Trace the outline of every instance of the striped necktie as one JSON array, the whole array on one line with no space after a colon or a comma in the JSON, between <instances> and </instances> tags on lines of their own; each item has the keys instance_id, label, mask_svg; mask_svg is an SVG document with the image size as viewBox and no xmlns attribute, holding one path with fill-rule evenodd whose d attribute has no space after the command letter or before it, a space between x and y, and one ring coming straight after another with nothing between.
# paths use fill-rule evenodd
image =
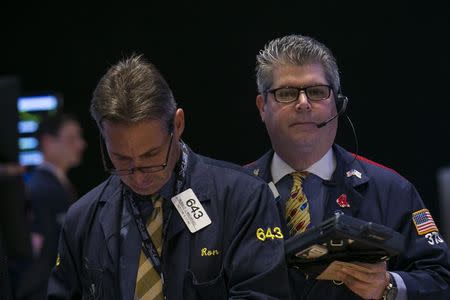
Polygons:
<instances>
[{"instance_id":1,"label":"striped necktie","mask_svg":"<svg viewBox=\"0 0 450 300\"><path fill-rule=\"evenodd\" d=\"M137 275L135 295L135 299L146 300L163 299L163 290L161 276L154 268L152 263L146 256L142 250L141 250L139 262L139 266ZM163 220L162 205L163 198L158 195L154 195L152 198L154 208L152 214L147 223L147 230L158 253L161 257L162 243Z\"/></svg>"},{"instance_id":2,"label":"striped necktie","mask_svg":"<svg viewBox=\"0 0 450 300\"><path fill-rule=\"evenodd\" d=\"M310 207L306 196L303 191L302 187L302 183L303 179L307 176L308 172L294 172L290 174L293 178L293 185L291 189L290 196L286 203L286 221L288 226L289 232L291 236L304 232L309 226L311 222L310 219Z\"/></svg>"}]
</instances>

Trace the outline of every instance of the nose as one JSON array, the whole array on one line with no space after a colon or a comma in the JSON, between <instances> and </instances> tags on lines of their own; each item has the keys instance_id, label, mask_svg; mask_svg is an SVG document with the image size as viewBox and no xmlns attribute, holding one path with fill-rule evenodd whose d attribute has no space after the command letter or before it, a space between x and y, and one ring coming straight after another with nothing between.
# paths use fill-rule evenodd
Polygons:
<instances>
[{"instance_id":1,"label":"nose","mask_svg":"<svg viewBox=\"0 0 450 300\"><path fill-rule=\"evenodd\" d=\"M138 170L134 170L136 171L132 174L131 173L132 179L137 185L141 186L148 182L149 173L144 173Z\"/></svg>"},{"instance_id":2,"label":"nose","mask_svg":"<svg viewBox=\"0 0 450 300\"><path fill-rule=\"evenodd\" d=\"M295 103L295 108L298 110L310 110L311 108L311 106L310 101L309 101L307 96L304 91L300 91L299 94L297 101Z\"/></svg>"}]
</instances>

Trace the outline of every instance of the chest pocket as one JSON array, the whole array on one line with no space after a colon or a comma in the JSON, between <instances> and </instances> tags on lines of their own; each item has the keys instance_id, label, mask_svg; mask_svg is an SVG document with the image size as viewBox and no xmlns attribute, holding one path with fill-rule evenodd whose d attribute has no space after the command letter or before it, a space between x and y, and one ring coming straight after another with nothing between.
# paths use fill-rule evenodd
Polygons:
<instances>
[{"instance_id":1,"label":"chest pocket","mask_svg":"<svg viewBox=\"0 0 450 300\"><path fill-rule=\"evenodd\" d=\"M90 300L103 299L103 280L104 270L101 268L90 264L87 258L84 258L83 269L81 277L82 291L82 299Z\"/></svg>"},{"instance_id":2,"label":"chest pocket","mask_svg":"<svg viewBox=\"0 0 450 300\"><path fill-rule=\"evenodd\" d=\"M228 299L227 279L224 273L223 266L224 252L226 248L223 243L224 239L223 227L219 226L219 222L214 222L191 236L189 243L189 262L184 275L183 288L183 299L191 300L195 299L216 300ZM212 208L206 205L203 201L204 208L213 220L217 214Z\"/></svg>"},{"instance_id":3,"label":"chest pocket","mask_svg":"<svg viewBox=\"0 0 450 300\"><path fill-rule=\"evenodd\" d=\"M217 300L228 299L227 291L227 287L223 273L223 268L219 273L219 275L212 279L207 281L201 282L198 281L196 276L192 271L188 270L185 274L183 290L184 299L191 300L197 299L208 300Z\"/></svg>"}]
</instances>

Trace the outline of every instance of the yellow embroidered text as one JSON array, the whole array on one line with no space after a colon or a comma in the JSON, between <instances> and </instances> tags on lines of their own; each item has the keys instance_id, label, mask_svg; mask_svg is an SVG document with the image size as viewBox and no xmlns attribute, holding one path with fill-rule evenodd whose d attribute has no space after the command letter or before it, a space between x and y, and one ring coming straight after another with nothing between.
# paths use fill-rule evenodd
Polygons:
<instances>
[{"instance_id":1,"label":"yellow embroidered text","mask_svg":"<svg viewBox=\"0 0 450 300\"><path fill-rule=\"evenodd\" d=\"M284 237L279 227L274 227L272 230L270 227L265 230L262 228L258 228L256 231L256 236L259 240L264 241L267 239L272 239L272 240L276 238L279 239L283 239Z\"/></svg>"},{"instance_id":2,"label":"yellow embroidered text","mask_svg":"<svg viewBox=\"0 0 450 300\"><path fill-rule=\"evenodd\" d=\"M201 251L201 256L215 256L219 254L219 251L217 250L209 250L206 248L202 248Z\"/></svg>"}]
</instances>

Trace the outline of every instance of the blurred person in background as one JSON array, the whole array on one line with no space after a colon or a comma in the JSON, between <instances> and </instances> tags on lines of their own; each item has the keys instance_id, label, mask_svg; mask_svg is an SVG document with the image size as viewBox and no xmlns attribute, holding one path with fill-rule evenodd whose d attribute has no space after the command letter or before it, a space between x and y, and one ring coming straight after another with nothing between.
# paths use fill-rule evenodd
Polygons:
<instances>
[{"instance_id":1,"label":"blurred person in background","mask_svg":"<svg viewBox=\"0 0 450 300\"><path fill-rule=\"evenodd\" d=\"M26 184L27 195L31 208L31 240L35 261L22 280L21 291L19 291L20 298L29 299L46 299L48 277L56 259L58 240L66 212L71 204L77 199L77 192L67 176L69 170L79 165L86 147L86 143L82 136L82 130L79 123L75 117L65 114L60 114L47 117L40 124L37 135L44 162L33 170Z\"/></svg>"}]
</instances>

